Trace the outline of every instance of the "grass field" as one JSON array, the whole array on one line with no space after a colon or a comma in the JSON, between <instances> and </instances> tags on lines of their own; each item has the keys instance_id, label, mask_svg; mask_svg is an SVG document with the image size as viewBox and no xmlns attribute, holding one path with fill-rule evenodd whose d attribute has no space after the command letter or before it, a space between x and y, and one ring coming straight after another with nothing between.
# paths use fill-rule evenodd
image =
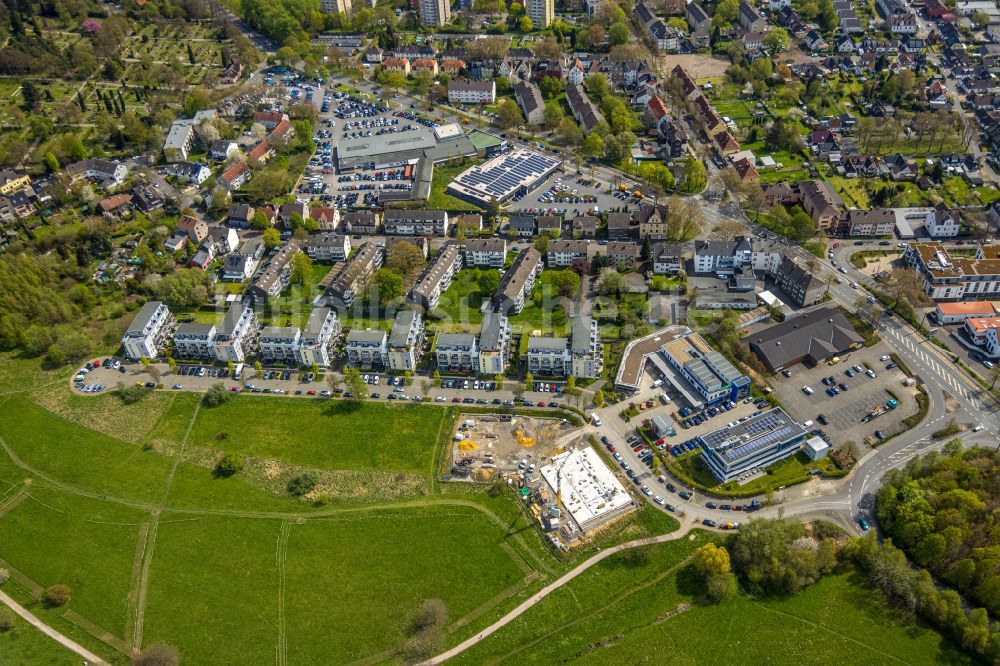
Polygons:
<instances>
[{"instance_id":1,"label":"grass field","mask_svg":"<svg viewBox=\"0 0 1000 666\"><path fill-rule=\"evenodd\" d=\"M72 600L68 606L99 626L120 637L124 634L126 622L126 599L129 589L132 559L141 524L149 517L144 513L117 505L68 495L43 488L32 488L29 497L4 515L0 523L0 558L15 565L22 572L44 587L59 583L68 585L72 591ZM98 563L103 566L81 566L81 563Z\"/></svg>"},{"instance_id":2,"label":"grass field","mask_svg":"<svg viewBox=\"0 0 1000 666\"><path fill-rule=\"evenodd\" d=\"M56 416L31 401L22 394L8 396L0 405L0 409L6 416L0 420L0 443L7 447L26 465L44 475L90 492L146 501L157 500L162 496L165 480L170 464L169 459L114 438L98 433ZM98 400L114 400L109 395Z\"/></svg>"},{"instance_id":3,"label":"grass field","mask_svg":"<svg viewBox=\"0 0 1000 666\"><path fill-rule=\"evenodd\" d=\"M428 208L473 212L481 210L478 206L457 198L447 193L447 186L461 173L475 164L479 164L478 160L443 166L435 166L431 183L431 191L426 204Z\"/></svg>"},{"instance_id":4,"label":"grass field","mask_svg":"<svg viewBox=\"0 0 1000 666\"><path fill-rule=\"evenodd\" d=\"M449 608L450 645L473 635L599 548L678 529L677 520L650 506L635 512L581 551L556 556L509 491L493 497L482 486L434 483L439 445L455 413L432 405L389 406L242 396L214 410L200 406L196 395L159 394L126 408L113 395L69 401L64 376L34 371L27 361L21 369L34 386L47 384L52 395L17 393L15 373L0 373L0 558L17 571L3 588L46 622L116 665L128 663L129 641L141 629L141 647L162 640L179 647L184 663L400 663L407 622L424 599L441 598ZM696 530L689 538L615 555L589 571L456 661L470 663L509 661L550 664L573 658L612 664L650 661L670 650L671 663L733 663L744 650L757 662L767 663L770 646L779 645L795 662L829 654L831 662L882 663L885 652L905 663L928 663L955 656L936 633L916 628L881 608L847 577L831 579L794 599L759 603L741 596L719 607L701 605L702 587L687 558L708 536ZM350 500L313 506L260 482L257 459L314 467L346 485L365 483L375 488ZM0 663L69 663L56 645L20 624L0 638ZM229 479L215 477L205 459L221 448L248 454L248 469ZM48 608L36 600L42 588L58 582L71 586L73 598L65 608ZM114 419L140 432L101 433L93 429L95 418ZM381 488L406 485L413 477L422 481L419 491L397 497ZM716 647L720 635L736 639ZM691 608L673 617L681 603Z\"/></svg>"},{"instance_id":5,"label":"grass field","mask_svg":"<svg viewBox=\"0 0 1000 666\"><path fill-rule=\"evenodd\" d=\"M0 661L7 664L30 664L40 666L79 666L81 660L74 654L65 649L20 618L16 616L14 626L10 631L0 632Z\"/></svg>"},{"instance_id":6,"label":"grass field","mask_svg":"<svg viewBox=\"0 0 1000 666\"><path fill-rule=\"evenodd\" d=\"M624 555L611 558L552 595L480 645L459 656L453 663L556 664L574 656L575 663L602 664L665 663L695 666L701 664L885 664L962 664L970 661L936 631L915 625L904 615L885 607L856 575L842 574L826 578L796 597L758 601L741 594L719 605L705 603L703 584L686 559L704 539L676 542L650 548L645 555Z\"/></svg>"},{"instance_id":7,"label":"grass field","mask_svg":"<svg viewBox=\"0 0 1000 666\"><path fill-rule=\"evenodd\" d=\"M375 403L355 404L346 402L287 400L259 397L242 396L217 408L200 410L191 432L189 443L196 446L219 447L218 433L224 432L228 434L222 445L226 450L332 470L384 470L425 474L429 471L433 449L445 424L446 410L431 406L411 405L400 407Z\"/></svg>"}]
</instances>

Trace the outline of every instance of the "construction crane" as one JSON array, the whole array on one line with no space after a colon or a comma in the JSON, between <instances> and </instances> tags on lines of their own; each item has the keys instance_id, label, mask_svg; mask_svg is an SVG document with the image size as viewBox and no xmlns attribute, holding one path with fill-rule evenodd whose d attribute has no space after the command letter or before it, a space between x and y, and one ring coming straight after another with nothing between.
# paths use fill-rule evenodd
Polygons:
<instances>
[{"instance_id":1,"label":"construction crane","mask_svg":"<svg viewBox=\"0 0 1000 666\"><path fill-rule=\"evenodd\" d=\"M571 449L567 451L563 461L561 461L556 469L556 482L557 504L561 504L561 481L563 468L569 460L573 450Z\"/></svg>"}]
</instances>

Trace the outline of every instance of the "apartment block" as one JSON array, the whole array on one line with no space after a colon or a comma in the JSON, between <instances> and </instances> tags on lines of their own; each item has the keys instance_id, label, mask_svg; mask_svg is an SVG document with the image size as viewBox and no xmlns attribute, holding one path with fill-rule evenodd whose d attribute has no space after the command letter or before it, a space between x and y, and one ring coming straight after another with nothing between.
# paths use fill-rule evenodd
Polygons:
<instances>
[{"instance_id":1,"label":"apartment block","mask_svg":"<svg viewBox=\"0 0 1000 666\"><path fill-rule=\"evenodd\" d=\"M387 209L384 213L383 218L384 234L392 235L447 236L449 227L448 212L441 210L425 210Z\"/></svg>"},{"instance_id":2,"label":"apartment block","mask_svg":"<svg viewBox=\"0 0 1000 666\"><path fill-rule=\"evenodd\" d=\"M414 371L421 359L424 339L424 327L423 318L420 312L412 310L401 310L396 314L388 342L388 367L395 371Z\"/></svg>"},{"instance_id":3,"label":"apartment block","mask_svg":"<svg viewBox=\"0 0 1000 666\"><path fill-rule=\"evenodd\" d=\"M481 239L470 239L465 241L463 246L464 258L464 264L469 267L482 267L503 268L506 259L507 241L503 238L485 238Z\"/></svg>"},{"instance_id":4,"label":"apartment block","mask_svg":"<svg viewBox=\"0 0 1000 666\"><path fill-rule=\"evenodd\" d=\"M511 336L511 329L508 319L504 314L486 311L483 316L478 343L479 350L478 357L478 373L485 375L501 375L506 372Z\"/></svg>"},{"instance_id":5,"label":"apartment block","mask_svg":"<svg viewBox=\"0 0 1000 666\"><path fill-rule=\"evenodd\" d=\"M261 357L266 363L297 364L298 356L297 352L302 331L297 327L272 327L265 327L261 330L259 340Z\"/></svg>"},{"instance_id":6,"label":"apartment block","mask_svg":"<svg viewBox=\"0 0 1000 666\"><path fill-rule=\"evenodd\" d=\"M468 334L439 333L436 338L434 350L436 366L440 372L474 372L480 367L478 358L479 354L476 335Z\"/></svg>"},{"instance_id":7,"label":"apartment block","mask_svg":"<svg viewBox=\"0 0 1000 666\"><path fill-rule=\"evenodd\" d=\"M423 271L414 283L408 295L408 300L429 310L437 307L439 303L441 294L449 288L453 277L462 268L462 255L455 244L449 243L443 246L429 267Z\"/></svg>"},{"instance_id":8,"label":"apartment block","mask_svg":"<svg viewBox=\"0 0 1000 666\"><path fill-rule=\"evenodd\" d=\"M356 298L363 293L375 272L381 267L384 259L384 250L372 243L367 242L362 244L354 254L344 263L334 269L333 276L325 294L325 299L335 307L351 307L354 303Z\"/></svg>"},{"instance_id":9,"label":"apartment block","mask_svg":"<svg viewBox=\"0 0 1000 666\"><path fill-rule=\"evenodd\" d=\"M451 6L449 0L417 0L418 3L420 20L424 25L437 27L446 24L451 19L451 14L450 10Z\"/></svg>"},{"instance_id":10,"label":"apartment block","mask_svg":"<svg viewBox=\"0 0 1000 666\"><path fill-rule=\"evenodd\" d=\"M599 378L603 371L603 350L597 321L589 316L577 316L573 320L570 342L570 352L572 356L571 374L579 378L594 379Z\"/></svg>"},{"instance_id":11,"label":"apartment block","mask_svg":"<svg viewBox=\"0 0 1000 666\"><path fill-rule=\"evenodd\" d=\"M213 350L215 358L220 361L237 363L242 362L254 351L257 345L257 336L260 330L260 325L252 308L242 303L233 303L227 312L213 340Z\"/></svg>"},{"instance_id":12,"label":"apartment block","mask_svg":"<svg viewBox=\"0 0 1000 666\"><path fill-rule=\"evenodd\" d=\"M533 290L537 276L542 270L541 254L534 247L528 247L521 250L509 269L505 273L497 290L491 298L492 309L503 314L518 314L523 308L526 300Z\"/></svg>"},{"instance_id":13,"label":"apartment block","mask_svg":"<svg viewBox=\"0 0 1000 666\"><path fill-rule=\"evenodd\" d=\"M554 0L527 0L524 8L527 16L531 19L533 28L537 30L547 28L552 22L555 15Z\"/></svg>"},{"instance_id":14,"label":"apartment block","mask_svg":"<svg viewBox=\"0 0 1000 666\"><path fill-rule=\"evenodd\" d=\"M345 344L348 365L357 366L366 368L375 367L386 367L388 363L388 336L385 331L375 330L363 330L355 329L348 333Z\"/></svg>"},{"instance_id":15,"label":"apartment block","mask_svg":"<svg viewBox=\"0 0 1000 666\"><path fill-rule=\"evenodd\" d=\"M215 324L183 323L178 326L173 337L174 357L188 359L214 359L214 342L217 330Z\"/></svg>"},{"instance_id":16,"label":"apartment block","mask_svg":"<svg viewBox=\"0 0 1000 666\"><path fill-rule=\"evenodd\" d=\"M351 237L345 234L321 233L320 234L310 235L306 241L305 249L310 258L315 261L328 262L339 262L347 259L351 251Z\"/></svg>"},{"instance_id":17,"label":"apartment block","mask_svg":"<svg viewBox=\"0 0 1000 666\"><path fill-rule=\"evenodd\" d=\"M173 319L169 310L165 304L159 301L150 301L143 305L123 335L122 342L126 355L129 359L136 360L143 358L155 358L164 343Z\"/></svg>"},{"instance_id":18,"label":"apartment block","mask_svg":"<svg viewBox=\"0 0 1000 666\"><path fill-rule=\"evenodd\" d=\"M336 312L328 308L314 308L299 339L297 350L297 361L304 366L310 366L315 364L320 367L330 367L330 348L341 335L342 326Z\"/></svg>"},{"instance_id":19,"label":"apartment block","mask_svg":"<svg viewBox=\"0 0 1000 666\"><path fill-rule=\"evenodd\" d=\"M258 276L250 288L248 292L255 300L265 300L270 297L276 297L287 287L290 281L291 269L291 260L299 250L298 241L293 239L289 241L273 254L264 269Z\"/></svg>"}]
</instances>

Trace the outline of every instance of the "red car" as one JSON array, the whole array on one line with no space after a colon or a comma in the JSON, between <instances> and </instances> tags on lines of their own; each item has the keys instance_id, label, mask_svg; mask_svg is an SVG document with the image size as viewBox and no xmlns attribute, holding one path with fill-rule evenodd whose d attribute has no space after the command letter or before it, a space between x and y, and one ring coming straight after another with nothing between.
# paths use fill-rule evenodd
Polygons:
<instances>
[{"instance_id":1,"label":"red car","mask_svg":"<svg viewBox=\"0 0 1000 666\"><path fill-rule=\"evenodd\" d=\"M608 451L614 453L616 452L616 448L612 445L609 444L607 447Z\"/></svg>"},{"instance_id":2,"label":"red car","mask_svg":"<svg viewBox=\"0 0 1000 666\"><path fill-rule=\"evenodd\" d=\"M839 242L835 242L832 247L835 249L840 247L840 243Z\"/></svg>"},{"instance_id":3,"label":"red car","mask_svg":"<svg viewBox=\"0 0 1000 666\"><path fill-rule=\"evenodd\" d=\"M235 393L239 393L240 392L240 388L236 386L232 386L234 387L231 387L231 391Z\"/></svg>"},{"instance_id":4,"label":"red car","mask_svg":"<svg viewBox=\"0 0 1000 666\"><path fill-rule=\"evenodd\" d=\"M640 444L632 448L635 452L639 452L645 448L645 444Z\"/></svg>"},{"instance_id":5,"label":"red car","mask_svg":"<svg viewBox=\"0 0 1000 666\"><path fill-rule=\"evenodd\" d=\"M664 444L665 439L661 438L656 441L656 445L658 446Z\"/></svg>"},{"instance_id":6,"label":"red car","mask_svg":"<svg viewBox=\"0 0 1000 666\"><path fill-rule=\"evenodd\" d=\"M461 403L462 401L460 397L454 397L452 400L453 403Z\"/></svg>"},{"instance_id":7,"label":"red car","mask_svg":"<svg viewBox=\"0 0 1000 666\"><path fill-rule=\"evenodd\" d=\"M307 390L307 395L316 395L316 391L314 390L309 390L308 392Z\"/></svg>"}]
</instances>

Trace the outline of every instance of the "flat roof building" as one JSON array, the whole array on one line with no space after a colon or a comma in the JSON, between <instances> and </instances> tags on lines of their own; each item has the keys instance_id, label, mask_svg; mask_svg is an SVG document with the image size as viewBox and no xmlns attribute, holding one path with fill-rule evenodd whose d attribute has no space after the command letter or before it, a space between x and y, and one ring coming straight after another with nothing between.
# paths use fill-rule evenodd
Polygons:
<instances>
[{"instance_id":1,"label":"flat roof building","mask_svg":"<svg viewBox=\"0 0 1000 666\"><path fill-rule=\"evenodd\" d=\"M517 149L508 153L500 155L482 164L471 167L457 176L447 187L448 193L482 207L495 200L502 205L518 194L526 193L554 171L560 164L560 160L525 149Z\"/></svg>"},{"instance_id":2,"label":"flat roof building","mask_svg":"<svg viewBox=\"0 0 1000 666\"><path fill-rule=\"evenodd\" d=\"M726 426L697 437L703 459L716 478L722 483L728 482L746 473L763 469L797 452L807 436L806 430L792 419L783 409L776 407L731 426Z\"/></svg>"},{"instance_id":3,"label":"flat roof building","mask_svg":"<svg viewBox=\"0 0 1000 666\"><path fill-rule=\"evenodd\" d=\"M376 330L366 330L354 329L348 333L345 344L348 365L357 366L368 368L373 367L386 367L388 363L388 337L386 331Z\"/></svg>"},{"instance_id":4,"label":"flat roof building","mask_svg":"<svg viewBox=\"0 0 1000 666\"><path fill-rule=\"evenodd\" d=\"M561 495L561 505L581 532L586 532L626 513L636 506L613 472L591 446L580 449L572 450L553 456L551 463L540 468L539 472L552 491L552 496Z\"/></svg>"}]
</instances>

